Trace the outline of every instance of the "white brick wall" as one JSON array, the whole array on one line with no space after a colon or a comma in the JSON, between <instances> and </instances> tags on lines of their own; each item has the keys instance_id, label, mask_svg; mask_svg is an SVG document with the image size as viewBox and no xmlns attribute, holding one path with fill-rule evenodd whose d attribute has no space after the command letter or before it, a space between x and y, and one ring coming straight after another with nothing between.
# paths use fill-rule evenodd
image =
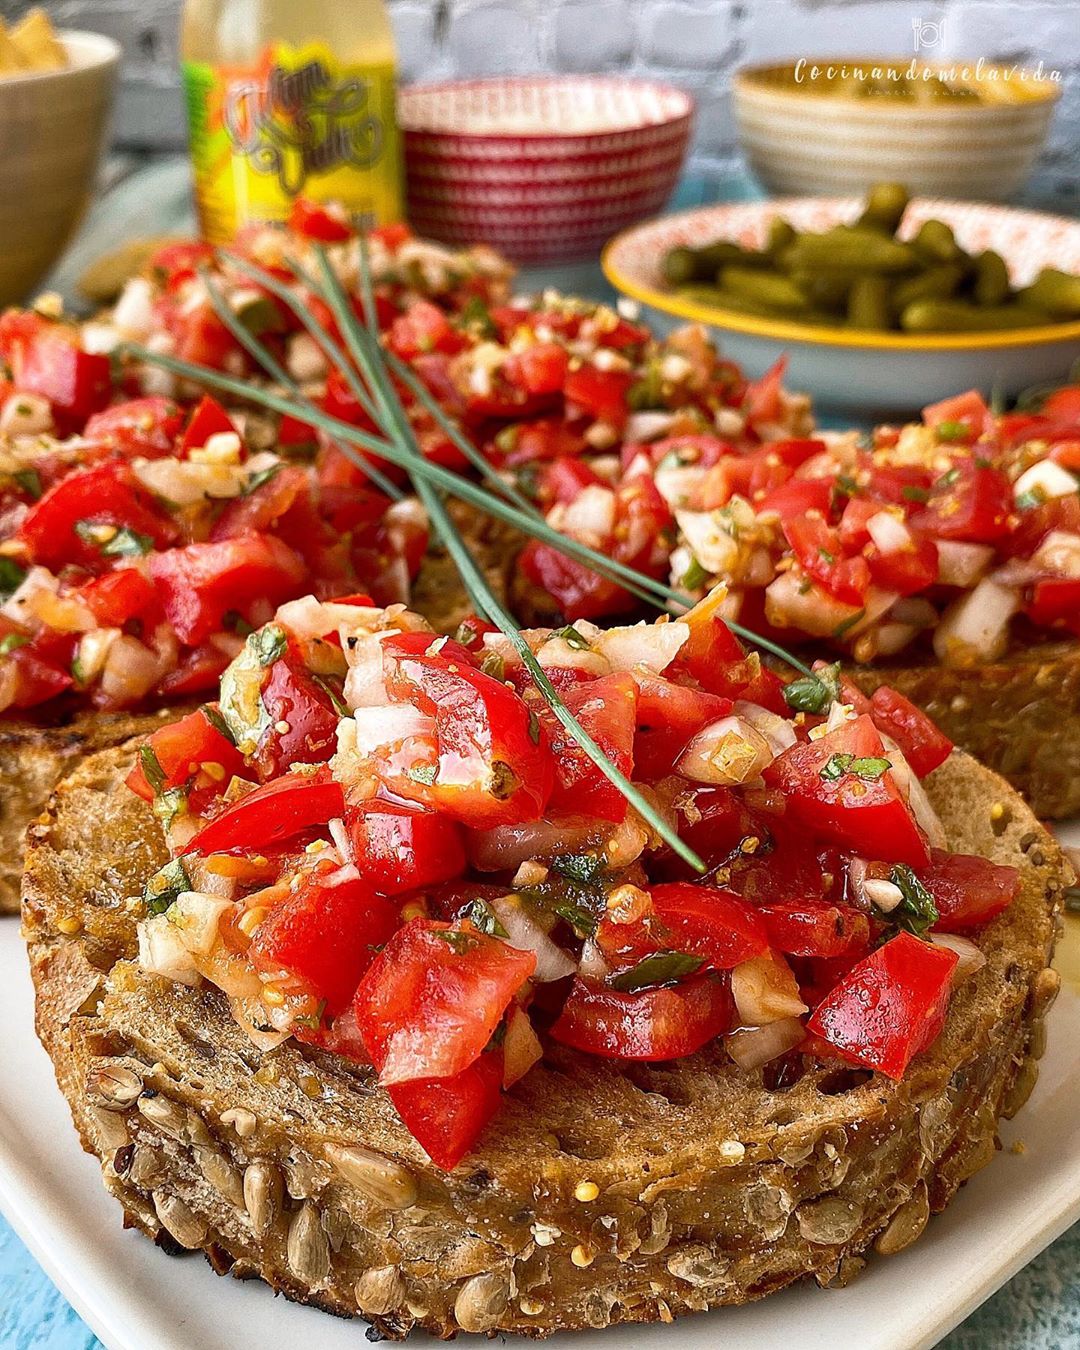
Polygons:
<instances>
[{"instance_id":1,"label":"white brick wall","mask_svg":"<svg viewBox=\"0 0 1080 1350\"><path fill-rule=\"evenodd\" d=\"M914 55L914 24L943 23L943 42L930 53L1016 60L1062 71L1065 90L1034 188L1045 197L1080 205L1080 0L390 0L405 80L513 72L558 71L620 71L669 79L689 87L700 101L694 163L703 170L723 172L734 164L737 148L728 90L732 70L744 62L786 57L876 53ZM185 135L176 68L176 26L181 0L44 0L59 24L99 29L119 39L127 57L117 122L117 141L124 146L162 148L181 146ZM29 0L0 0L0 14L18 14Z\"/></svg>"}]
</instances>

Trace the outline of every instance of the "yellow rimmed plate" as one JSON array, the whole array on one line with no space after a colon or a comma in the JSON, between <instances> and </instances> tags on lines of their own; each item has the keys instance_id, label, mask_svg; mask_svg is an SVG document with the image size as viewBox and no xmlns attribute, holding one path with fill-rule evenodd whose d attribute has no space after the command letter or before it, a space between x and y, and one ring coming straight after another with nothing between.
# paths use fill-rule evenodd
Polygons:
<instances>
[{"instance_id":1,"label":"yellow rimmed plate","mask_svg":"<svg viewBox=\"0 0 1080 1350\"><path fill-rule=\"evenodd\" d=\"M787 385L811 392L818 406L832 413L867 418L910 414L926 404L972 387L1009 396L1033 384L1066 377L1080 354L1080 321L1003 332L916 335L849 330L738 314L679 296L663 281L662 260L669 249L680 245L699 247L723 238L760 248L772 219L780 215L801 230L819 231L856 220L863 204L857 198L789 198L757 203L719 204L653 220L617 235L605 248L601 262L608 281L619 292L644 306L645 317L663 332L686 322L701 322L712 330L726 353L757 376L784 354L789 358ZM925 219L942 219L952 226L961 245L972 254L993 248L1005 258L1014 284L1024 285L1045 265L1080 272L1080 222L1043 213L976 203L917 198L907 211L900 236L912 236Z\"/></svg>"}]
</instances>

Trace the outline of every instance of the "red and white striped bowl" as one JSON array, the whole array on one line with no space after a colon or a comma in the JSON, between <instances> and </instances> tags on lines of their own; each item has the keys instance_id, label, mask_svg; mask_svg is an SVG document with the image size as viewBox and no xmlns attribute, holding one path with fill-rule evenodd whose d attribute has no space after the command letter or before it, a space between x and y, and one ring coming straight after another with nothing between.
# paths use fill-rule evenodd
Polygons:
<instances>
[{"instance_id":1,"label":"red and white striped bowl","mask_svg":"<svg viewBox=\"0 0 1080 1350\"><path fill-rule=\"evenodd\" d=\"M677 88L651 82L586 76L582 77L514 77L411 86L400 91L399 108L405 143L408 216L417 233L456 245L488 242L518 263L537 264L592 257L612 234L660 211L673 190L686 153L693 113L693 98Z\"/></svg>"}]
</instances>

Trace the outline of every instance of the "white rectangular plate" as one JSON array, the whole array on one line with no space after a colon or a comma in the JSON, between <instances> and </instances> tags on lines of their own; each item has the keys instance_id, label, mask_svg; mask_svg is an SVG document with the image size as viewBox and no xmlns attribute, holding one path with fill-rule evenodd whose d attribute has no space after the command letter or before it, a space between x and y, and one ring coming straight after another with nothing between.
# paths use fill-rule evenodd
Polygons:
<instances>
[{"instance_id":1,"label":"white rectangular plate","mask_svg":"<svg viewBox=\"0 0 1080 1350\"><path fill-rule=\"evenodd\" d=\"M1035 1094L1017 1120L1003 1127L1004 1152L974 1178L912 1248L887 1260L878 1258L845 1290L823 1291L809 1284L754 1304L684 1319L675 1330L661 1326L612 1328L603 1343L624 1350L710 1350L721 1336L726 1350L773 1350L788 1343L812 1350L858 1345L861 1350L926 1350L1080 1216L1080 1114L1075 1107L1080 1068L1080 919L1073 918L1059 963L1067 975L1066 986L1050 1018L1049 1046ZM96 1162L82 1154L48 1060L33 1034L31 983L16 921L0 921L0 1022L6 1044L0 1059L0 1208L71 1303L110 1350L266 1350L267 1346L317 1345L320 1350L354 1350L363 1343L364 1323L341 1321L273 1296L264 1285L217 1278L201 1258L171 1259L140 1236L121 1229L119 1208L103 1191ZM566 1333L552 1342L558 1350L596 1350L596 1335Z\"/></svg>"}]
</instances>

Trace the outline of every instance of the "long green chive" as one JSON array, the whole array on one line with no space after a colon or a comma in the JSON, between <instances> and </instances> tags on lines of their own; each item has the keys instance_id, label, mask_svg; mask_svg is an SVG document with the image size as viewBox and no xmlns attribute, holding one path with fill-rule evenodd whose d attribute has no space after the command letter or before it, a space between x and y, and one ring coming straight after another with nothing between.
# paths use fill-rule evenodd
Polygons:
<instances>
[{"instance_id":1,"label":"long green chive","mask_svg":"<svg viewBox=\"0 0 1080 1350\"><path fill-rule=\"evenodd\" d=\"M509 614L500 603L470 553L436 489L420 473L413 478L415 488L450 555L478 613L499 628L515 648L532 679L560 723L647 824L690 866L703 874L706 865L612 761L567 708ZM368 257L361 241L361 272L363 301L369 329L361 329L335 274L328 267L325 271L326 297L340 326L357 369L362 372L381 409L380 424L388 438L415 444L413 429L381 358L382 352L378 341Z\"/></svg>"}]
</instances>

